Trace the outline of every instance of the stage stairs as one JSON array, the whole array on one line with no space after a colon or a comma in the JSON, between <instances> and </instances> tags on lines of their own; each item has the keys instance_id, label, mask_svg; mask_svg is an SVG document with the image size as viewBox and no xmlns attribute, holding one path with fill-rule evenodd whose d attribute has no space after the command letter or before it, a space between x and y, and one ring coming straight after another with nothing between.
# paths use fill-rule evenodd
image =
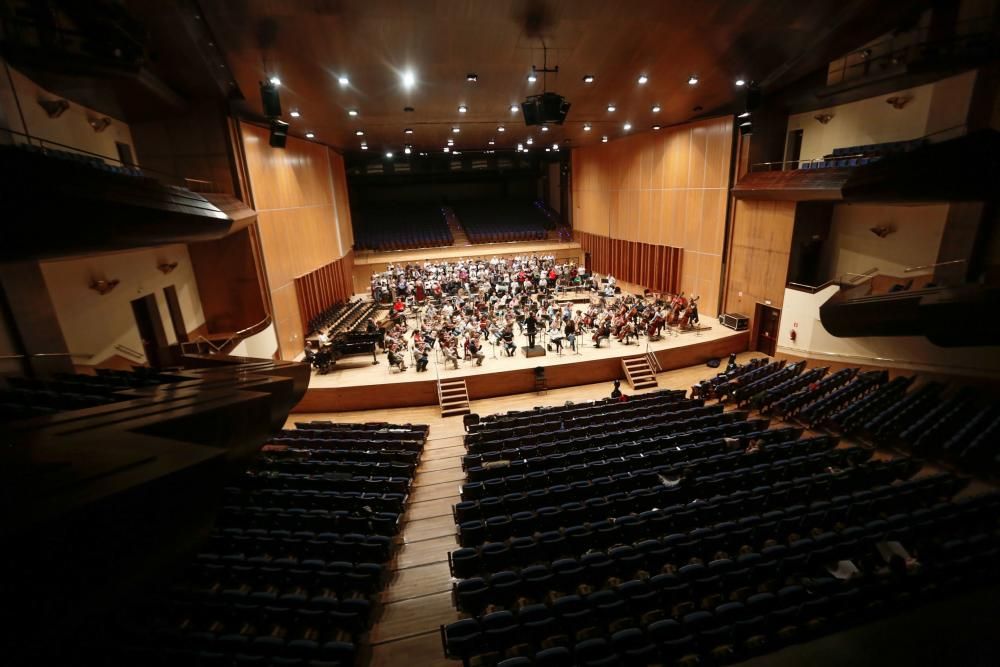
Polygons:
<instances>
[{"instance_id":1,"label":"stage stairs","mask_svg":"<svg viewBox=\"0 0 1000 667\"><path fill-rule=\"evenodd\" d=\"M442 417L470 414L471 413L466 382L461 378L455 379L442 379L438 381L438 394Z\"/></svg>"},{"instance_id":2,"label":"stage stairs","mask_svg":"<svg viewBox=\"0 0 1000 667\"><path fill-rule=\"evenodd\" d=\"M627 380L633 389L642 389L659 386L658 385L654 369L650 364L649 355L643 355L622 358L621 363L626 375Z\"/></svg>"}]
</instances>

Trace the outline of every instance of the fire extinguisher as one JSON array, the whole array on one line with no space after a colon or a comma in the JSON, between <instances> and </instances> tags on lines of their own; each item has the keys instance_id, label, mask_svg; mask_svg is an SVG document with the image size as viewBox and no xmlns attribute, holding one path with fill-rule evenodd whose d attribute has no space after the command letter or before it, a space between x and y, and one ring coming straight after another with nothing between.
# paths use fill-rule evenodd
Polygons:
<instances>
[{"instance_id":1,"label":"fire extinguisher","mask_svg":"<svg viewBox=\"0 0 1000 667\"><path fill-rule=\"evenodd\" d=\"M797 337L796 331L793 328L790 332L790 338L793 343L796 341Z\"/></svg>"}]
</instances>

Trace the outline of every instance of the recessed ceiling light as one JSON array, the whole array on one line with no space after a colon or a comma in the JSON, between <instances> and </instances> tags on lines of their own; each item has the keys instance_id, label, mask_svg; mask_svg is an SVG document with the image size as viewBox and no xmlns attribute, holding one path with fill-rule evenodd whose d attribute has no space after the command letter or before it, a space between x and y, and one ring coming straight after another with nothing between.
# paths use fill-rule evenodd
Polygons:
<instances>
[{"instance_id":1,"label":"recessed ceiling light","mask_svg":"<svg viewBox=\"0 0 1000 667\"><path fill-rule=\"evenodd\" d=\"M516 113L519 109L518 105L517 104L513 104L510 106L510 110L512 113Z\"/></svg>"},{"instance_id":2,"label":"recessed ceiling light","mask_svg":"<svg viewBox=\"0 0 1000 667\"><path fill-rule=\"evenodd\" d=\"M312 132L306 132L305 135L306 138L311 139L315 137L315 134Z\"/></svg>"},{"instance_id":3,"label":"recessed ceiling light","mask_svg":"<svg viewBox=\"0 0 1000 667\"><path fill-rule=\"evenodd\" d=\"M591 131L592 127L590 123L585 123L584 127L583 125L583 130L588 132Z\"/></svg>"},{"instance_id":4,"label":"recessed ceiling light","mask_svg":"<svg viewBox=\"0 0 1000 667\"><path fill-rule=\"evenodd\" d=\"M447 145L450 146L454 145L454 140L450 138L447 141Z\"/></svg>"},{"instance_id":5,"label":"recessed ceiling light","mask_svg":"<svg viewBox=\"0 0 1000 667\"><path fill-rule=\"evenodd\" d=\"M352 117L357 117L359 112L355 109L351 109L349 110L348 111L348 115Z\"/></svg>"},{"instance_id":6,"label":"recessed ceiling light","mask_svg":"<svg viewBox=\"0 0 1000 667\"><path fill-rule=\"evenodd\" d=\"M495 145L495 141L492 139L491 138L488 142L488 145Z\"/></svg>"},{"instance_id":7,"label":"recessed ceiling light","mask_svg":"<svg viewBox=\"0 0 1000 667\"><path fill-rule=\"evenodd\" d=\"M528 147L527 149L526 147L523 151L524 153L528 153L529 151Z\"/></svg>"},{"instance_id":8,"label":"recessed ceiling light","mask_svg":"<svg viewBox=\"0 0 1000 667\"><path fill-rule=\"evenodd\" d=\"M356 136L363 136L364 134L365 133L361 130L358 130L355 132Z\"/></svg>"},{"instance_id":9,"label":"recessed ceiling light","mask_svg":"<svg viewBox=\"0 0 1000 667\"><path fill-rule=\"evenodd\" d=\"M476 73L471 73L467 74L467 81L470 82L476 82L478 81L478 77Z\"/></svg>"},{"instance_id":10,"label":"recessed ceiling light","mask_svg":"<svg viewBox=\"0 0 1000 667\"><path fill-rule=\"evenodd\" d=\"M648 82L648 78L645 74L641 74L638 78L638 81L637 79L639 85L643 85L647 83Z\"/></svg>"},{"instance_id":11,"label":"recessed ceiling light","mask_svg":"<svg viewBox=\"0 0 1000 667\"><path fill-rule=\"evenodd\" d=\"M362 144L361 146L361 150L365 151L369 149L368 148L367 144Z\"/></svg>"},{"instance_id":12,"label":"recessed ceiling light","mask_svg":"<svg viewBox=\"0 0 1000 667\"><path fill-rule=\"evenodd\" d=\"M504 126L498 126L497 128L497 132L505 132L505 130Z\"/></svg>"},{"instance_id":13,"label":"recessed ceiling light","mask_svg":"<svg viewBox=\"0 0 1000 667\"><path fill-rule=\"evenodd\" d=\"M466 105L460 105L458 108L458 112L461 113L467 113L468 109Z\"/></svg>"},{"instance_id":14,"label":"recessed ceiling light","mask_svg":"<svg viewBox=\"0 0 1000 667\"><path fill-rule=\"evenodd\" d=\"M385 157L391 159L393 156L393 152L389 151L385 153Z\"/></svg>"},{"instance_id":15,"label":"recessed ceiling light","mask_svg":"<svg viewBox=\"0 0 1000 667\"><path fill-rule=\"evenodd\" d=\"M525 143L529 145L532 145L533 143L533 138L530 137L526 139Z\"/></svg>"},{"instance_id":16,"label":"recessed ceiling light","mask_svg":"<svg viewBox=\"0 0 1000 667\"><path fill-rule=\"evenodd\" d=\"M550 129L546 126L542 126L541 129L542 132L548 132L549 130Z\"/></svg>"},{"instance_id":17,"label":"recessed ceiling light","mask_svg":"<svg viewBox=\"0 0 1000 667\"><path fill-rule=\"evenodd\" d=\"M559 150L559 146L558 143L553 143L552 148L552 150L558 151Z\"/></svg>"},{"instance_id":18,"label":"recessed ceiling light","mask_svg":"<svg viewBox=\"0 0 1000 667\"><path fill-rule=\"evenodd\" d=\"M595 79L594 75L590 74L588 74L583 76L583 81L586 85L587 84L593 83Z\"/></svg>"},{"instance_id":19,"label":"recessed ceiling light","mask_svg":"<svg viewBox=\"0 0 1000 667\"><path fill-rule=\"evenodd\" d=\"M690 85L694 85L698 84L699 80L698 76L694 74L692 74L689 78L687 82Z\"/></svg>"},{"instance_id":20,"label":"recessed ceiling light","mask_svg":"<svg viewBox=\"0 0 1000 667\"><path fill-rule=\"evenodd\" d=\"M456 150L451 153L454 155L461 155L461 151Z\"/></svg>"},{"instance_id":21,"label":"recessed ceiling light","mask_svg":"<svg viewBox=\"0 0 1000 667\"><path fill-rule=\"evenodd\" d=\"M401 74L401 78L403 86L408 89L413 87L416 81L415 76L412 70L407 70Z\"/></svg>"},{"instance_id":22,"label":"recessed ceiling light","mask_svg":"<svg viewBox=\"0 0 1000 667\"><path fill-rule=\"evenodd\" d=\"M744 111L744 112L738 115L737 118L748 118L751 114L752 113L748 111Z\"/></svg>"},{"instance_id":23,"label":"recessed ceiling light","mask_svg":"<svg viewBox=\"0 0 1000 667\"><path fill-rule=\"evenodd\" d=\"M662 110L659 104L654 104L650 110L654 113L658 113Z\"/></svg>"},{"instance_id":24,"label":"recessed ceiling light","mask_svg":"<svg viewBox=\"0 0 1000 667\"><path fill-rule=\"evenodd\" d=\"M407 155L411 154L411 150L410 146L406 146L405 148L404 146L404 154L408 154Z\"/></svg>"},{"instance_id":25,"label":"recessed ceiling light","mask_svg":"<svg viewBox=\"0 0 1000 667\"><path fill-rule=\"evenodd\" d=\"M537 78L534 71L531 71L533 72L528 75L527 80L529 83L533 83L537 81Z\"/></svg>"},{"instance_id":26,"label":"recessed ceiling light","mask_svg":"<svg viewBox=\"0 0 1000 667\"><path fill-rule=\"evenodd\" d=\"M459 129L461 128L456 126L452 128L452 133L456 133L454 134L460 133L461 129Z\"/></svg>"},{"instance_id":27,"label":"recessed ceiling light","mask_svg":"<svg viewBox=\"0 0 1000 667\"><path fill-rule=\"evenodd\" d=\"M405 128L404 131L405 134L413 134L413 132L414 132L412 128Z\"/></svg>"},{"instance_id":28,"label":"recessed ceiling light","mask_svg":"<svg viewBox=\"0 0 1000 667\"><path fill-rule=\"evenodd\" d=\"M616 106L613 104L609 104L607 107L607 111L609 112L613 112L616 110Z\"/></svg>"},{"instance_id":29,"label":"recessed ceiling light","mask_svg":"<svg viewBox=\"0 0 1000 667\"><path fill-rule=\"evenodd\" d=\"M294 118L298 118L302 114L297 110L293 110L291 111L290 112L290 116Z\"/></svg>"},{"instance_id":30,"label":"recessed ceiling light","mask_svg":"<svg viewBox=\"0 0 1000 667\"><path fill-rule=\"evenodd\" d=\"M545 152L550 152L551 150L550 148L546 147L545 150Z\"/></svg>"},{"instance_id":31,"label":"recessed ceiling light","mask_svg":"<svg viewBox=\"0 0 1000 667\"><path fill-rule=\"evenodd\" d=\"M450 149L447 145L443 150L444 153L449 153L450 151Z\"/></svg>"},{"instance_id":32,"label":"recessed ceiling light","mask_svg":"<svg viewBox=\"0 0 1000 667\"><path fill-rule=\"evenodd\" d=\"M603 135L601 140L603 143L607 143L608 141L608 137L605 135Z\"/></svg>"},{"instance_id":33,"label":"recessed ceiling light","mask_svg":"<svg viewBox=\"0 0 1000 667\"><path fill-rule=\"evenodd\" d=\"M739 79L736 79L735 84L737 87L741 87L745 85L746 83L745 79L741 78L737 78Z\"/></svg>"},{"instance_id":34,"label":"recessed ceiling light","mask_svg":"<svg viewBox=\"0 0 1000 667\"><path fill-rule=\"evenodd\" d=\"M624 131L629 131L632 127L630 123L629 122L625 122L623 126Z\"/></svg>"},{"instance_id":35,"label":"recessed ceiling light","mask_svg":"<svg viewBox=\"0 0 1000 667\"><path fill-rule=\"evenodd\" d=\"M661 126L658 124L656 124L652 126L653 131L657 131L661 129Z\"/></svg>"},{"instance_id":36,"label":"recessed ceiling light","mask_svg":"<svg viewBox=\"0 0 1000 667\"><path fill-rule=\"evenodd\" d=\"M347 76L341 75L338 79L339 84L342 86L346 86L349 84L349 80Z\"/></svg>"},{"instance_id":37,"label":"recessed ceiling light","mask_svg":"<svg viewBox=\"0 0 1000 667\"><path fill-rule=\"evenodd\" d=\"M524 150L524 146L522 143L518 143L520 144L517 144L517 149L518 151L522 151Z\"/></svg>"},{"instance_id":38,"label":"recessed ceiling light","mask_svg":"<svg viewBox=\"0 0 1000 667\"><path fill-rule=\"evenodd\" d=\"M269 78L269 83L275 86L280 86L281 84L281 79L277 76L273 76Z\"/></svg>"}]
</instances>

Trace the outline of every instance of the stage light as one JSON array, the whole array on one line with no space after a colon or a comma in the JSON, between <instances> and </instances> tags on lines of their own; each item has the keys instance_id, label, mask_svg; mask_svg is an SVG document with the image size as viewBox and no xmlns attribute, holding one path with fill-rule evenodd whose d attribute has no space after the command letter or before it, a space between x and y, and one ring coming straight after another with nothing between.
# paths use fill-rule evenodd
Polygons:
<instances>
[{"instance_id":1,"label":"stage light","mask_svg":"<svg viewBox=\"0 0 1000 667\"><path fill-rule=\"evenodd\" d=\"M447 141L447 145L449 146L453 146L454 144L454 140L450 138Z\"/></svg>"},{"instance_id":2,"label":"stage light","mask_svg":"<svg viewBox=\"0 0 1000 667\"><path fill-rule=\"evenodd\" d=\"M368 150L368 148L367 144L363 143L360 148L364 151Z\"/></svg>"},{"instance_id":3,"label":"stage light","mask_svg":"<svg viewBox=\"0 0 1000 667\"><path fill-rule=\"evenodd\" d=\"M656 124L652 126L653 131L657 131L661 129L661 126L657 124Z\"/></svg>"},{"instance_id":4,"label":"stage light","mask_svg":"<svg viewBox=\"0 0 1000 667\"><path fill-rule=\"evenodd\" d=\"M534 70L528 75L527 80L529 83L533 83L537 81L537 78L535 73Z\"/></svg>"},{"instance_id":5,"label":"stage light","mask_svg":"<svg viewBox=\"0 0 1000 667\"><path fill-rule=\"evenodd\" d=\"M478 78L477 74L473 73L469 73L466 78L468 82L477 82Z\"/></svg>"},{"instance_id":6,"label":"stage light","mask_svg":"<svg viewBox=\"0 0 1000 667\"><path fill-rule=\"evenodd\" d=\"M629 131L632 127L630 123L629 122L625 122L623 126L624 131Z\"/></svg>"},{"instance_id":7,"label":"stage light","mask_svg":"<svg viewBox=\"0 0 1000 667\"><path fill-rule=\"evenodd\" d=\"M409 135L414 133L412 132L414 132L412 128L405 128L404 131L404 133Z\"/></svg>"},{"instance_id":8,"label":"stage light","mask_svg":"<svg viewBox=\"0 0 1000 667\"><path fill-rule=\"evenodd\" d=\"M532 145L533 143L533 138L530 137L526 139L525 143L529 145Z\"/></svg>"},{"instance_id":9,"label":"stage light","mask_svg":"<svg viewBox=\"0 0 1000 667\"><path fill-rule=\"evenodd\" d=\"M552 150L557 151L559 150L559 146L558 143L553 143L552 148Z\"/></svg>"},{"instance_id":10,"label":"stage light","mask_svg":"<svg viewBox=\"0 0 1000 667\"><path fill-rule=\"evenodd\" d=\"M349 85L349 80L347 76L341 75L338 79L338 81L341 86L345 86Z\"/></svg>"},{"instance_id":11,"label":"stage light","mask_svg":"<svg viewBox=\"0 0 1000 667\"><path fill-rule=\"evenodd\" d=\"M587 74L589 75L584 75L583 80L584 83L587 84L593 83L595 79L594 75Z\"/></svg>"},{"instance_id":12,"label":"stage light","mask_svg":"<svg viewBox=\"0 0 1000 667\"><path fill-rule=\"evenodd\" d=\"M546 147L545 150L545 152L550 152L551 150L550 148Z\"/></svg>"},{"instance_id":13,"label":"stage light","mask_svg":"<svg viewBox=\"0 0 1000 667\"><path fill-rule=\"evenodd\" d=\"M352 109L348 110L348 115L352 117L354 117L358 116L359 112L355 109Z\"/></svg>"},{"instance_id":14,"label":"stage light","mask_svg":"<svg viewBox=\"0 0 1000 667\"><path fill-rule=\"evenodd\" d=\"M524 146L522 143L518 143L517 146L517 151L522 151L524 150Z\"/></svg>"},{"instance_id":15,"label":"stage light","mask_svg":"<svg viewBox=\"0 0 1000 667\"><path fill-rule=\"evenodd\" d=\"M495 141L492 139L491 138L488 142L488 145L495 145Z\"/></svg>"},{"instance_id":16,"label":"stage light","mask_svg":"<svg viewBox=\"0 0 1000 667\"><path fill-rule=\"evenodd\" d=\"M650 110L654 113L658 113L662 110L659 104L654 104Z\"/></svg>"},{"instance_id":17,"label":"stage light","mask_svg":"<svg viewBox=\"0 0 1000 667\"><path fill-rule=\"evenodd\" d=\"M401 76L403 86L408 89L413 87L416 81L415 76L412 70L408 70L403 72Z\"/></svg>"},{"instance_id":18,"label":"stage light","mask_svg":"<svg viewBox=\"0 0 1000 667\"><path fill-rule=\"evenodd\" d=\"M385 157L389 159L393 158L393 152L389 151L385 153Z\"/></svg>"},{"instance_id":19,"label":"stage light","mask_svg":"<svg viewBox=\"0 0 1000 667\"><path fill-rule=\"evenodd\" d=\"M299 118L301 114L298 110L293 110L291 111L290 112L290 116L293 118Z\"/></svg>"},{"instance_id":20,"label":"stage light","mask_svg":"<svg viewBox=\"0 0 1000 667\"><path fill-rule=\"evenodd\" d=\"M404 146L404 154L408 154L407 155L411 154L411 150L410 146L406 146L405 148Z\"/></svg>"},{"instance_id":21,"label":"stage light","mask_svg":"<svg viewBox=\"0 0 1000 667\"><path fill-rule=\"evenodd\" d=\"M743 112L736 117L738 118L746 118L750 117L751 113L750 111L745 111Z\"/></svg>"},{"instance_id":22,"label":"stage light","mask_svg":"<svg viewBox=\"0 0 1000 667\"><path fill-rule=\"evenodd\" d=\"M452 128L452 133L456 134L461 132L459 131L461 131L460 127L456 126Z\"/></svg>"},{"instance_id":23,"label":"stage light","mask_svg":"<svg viewBox=\"0 0 1000 667\"><path fill-rule=\"evenodd\" d=\"M307 132L306 131L305 136L307 139L313 139L315 136L316 135L312 132Z\"/></svg>"},{"instance_id":24,"label":"stage light","mask_svg":"<svg viewBox=\"0 0 1000 667\"><path fill-rule=\"evenodd\" d=\"M364 131L360 130L358 130L355 132L356 136L362 136L364 135Z\"/></svg>"},{"instance_id":25,"label":"stage light","mask_svg":"<svg viewBox=\"0 0 1000 667\"><path fill-rule=\"evenodd\" d=\"M279 77L277 76L273 76L269 78L270 85L279 86L281 85L281 81Z\"/></svg>"},{"instance_id":26,"label":"stage light","mask_svg":"<svg viewBox=\"0 0 1000 667\"><path fill-rule=\"evenodd\" d=\"M609 112L613 112L616 110L616 106L613 104L609 104L607 107L607 111Z\"/></svg>"},{"instance_id":27,"label":"stage light","mask_svg":"<svg viewBox=\"0 0 1000 667\"><path fill-rule=\"evenodd\" d=\"M698 84L699 80L698 76L694 74L692 74L689 78L687 82L690 85L694 85Z\"/></svg>"},{"instance_id":28,"label":"stage light","mask_svg":"<svg viewBox=\"0 0 1000 667\"><path fill-rule=\"evenodd\" d=\"M466 105L460 105L458 108L458 112L461 113L467 113L468 109Z\"/></svg>"},{"instance_id":29,"label":"stage light","mask_svg":"<svg viewBox=\"0 0 1000 667\"><path fill-rule=\"evenodd\" d=\"M549 128L548 127L543 125L541 128L541 131L544 132L548 132L549 130Z\"/></svg>"},{"instance_id":30,"label":"stage light","mask_svg":"<svg viewBox=\"0 0 1000 667\"><path fill-rule=\"evenodd\" d=\"M639 85L643 85L647 83L648 82L648 78L645 74L641 74L638 78L637 82L638 82Z\"/></svg>"},{"instance_id":31,"label":"stage light","mask_svg":"<svg viewBox=\"0 0 1000 667\"><path fill-rule=\"evenodd\" d=\"M583 130L587 132L591 131L592 127L591 124L587 123L583 125Z\"/></svg>"},{"instance_id":32,"label":"stage light","mask_svg":"<svg viewBox=\"0 0 1000 667\"><path fill-rule=\"evenodd\" d=\"M443 152L445 153L449 153L450 152L450 148L447 146L443 148Z\"/></svg>"},{"instance_id":33,"label":"stage light","mask_svg":"<svg viewBox=\"0 0 1000 667\"><path fill-rule=\"evenodd\" d=\"M605 134L603 137L602 135L602 143L606 143L608 142L608 138Z\"/></svg>"},{"instance_id":34,"label":"stage light","mask_svg":"<svg viewBox=\"0 0 1000 667\"><path fill-rule=\"evenodd\" d=\"M745 79L740 78L735 81L735 85L738 87L743 87L746 83Z\"/></svg>"},{"instance_id":35,"label":"stage light","mask_svg":"<svg viewBox=\"0 0 1000 667\"><path fill-rule=\"evenodd\" d=\"M519 111L519 106L516 104L512 104L510 107L510 111L511 113L515 113Z\"/></svg>"},{"instance_id":36,"label":"stage light","mask_svg":"<svg viewBox=\"0 0 1000 667\"><path fill-rule=\"evenodd\" d=\"M498 126L497 128L497 132L505 132L505 128L502 126Z\"/></svg>"}]
</instances>

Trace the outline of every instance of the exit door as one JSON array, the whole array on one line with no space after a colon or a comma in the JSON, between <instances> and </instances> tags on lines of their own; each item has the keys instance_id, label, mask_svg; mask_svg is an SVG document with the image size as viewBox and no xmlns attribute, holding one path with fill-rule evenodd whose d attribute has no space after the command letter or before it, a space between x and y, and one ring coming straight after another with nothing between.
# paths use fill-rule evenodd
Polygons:
<instances>
[{"instance_id":1,"label":"exit door","mask_svg":"<svg viewBox=\"0 0 1000 667\"><path fill-rule=\"evenodd\" d=\"M754 349L769 356L774 356L776 350L780 318L780 309L757 302L754 319L754 328L756 332Z\"/></svg>"},{"instance_id":2,"label":"exit door","mask_svg":"<svg viewBox=\"0 0 1000 667\"><path fill-rule=\"evenodd\" d=\"M154 293L131 301L132 309L147 361L149 366L153 368L161 368L165 366L168 359L168 345L159 310Z\"/></svg>"}]
</instances>

